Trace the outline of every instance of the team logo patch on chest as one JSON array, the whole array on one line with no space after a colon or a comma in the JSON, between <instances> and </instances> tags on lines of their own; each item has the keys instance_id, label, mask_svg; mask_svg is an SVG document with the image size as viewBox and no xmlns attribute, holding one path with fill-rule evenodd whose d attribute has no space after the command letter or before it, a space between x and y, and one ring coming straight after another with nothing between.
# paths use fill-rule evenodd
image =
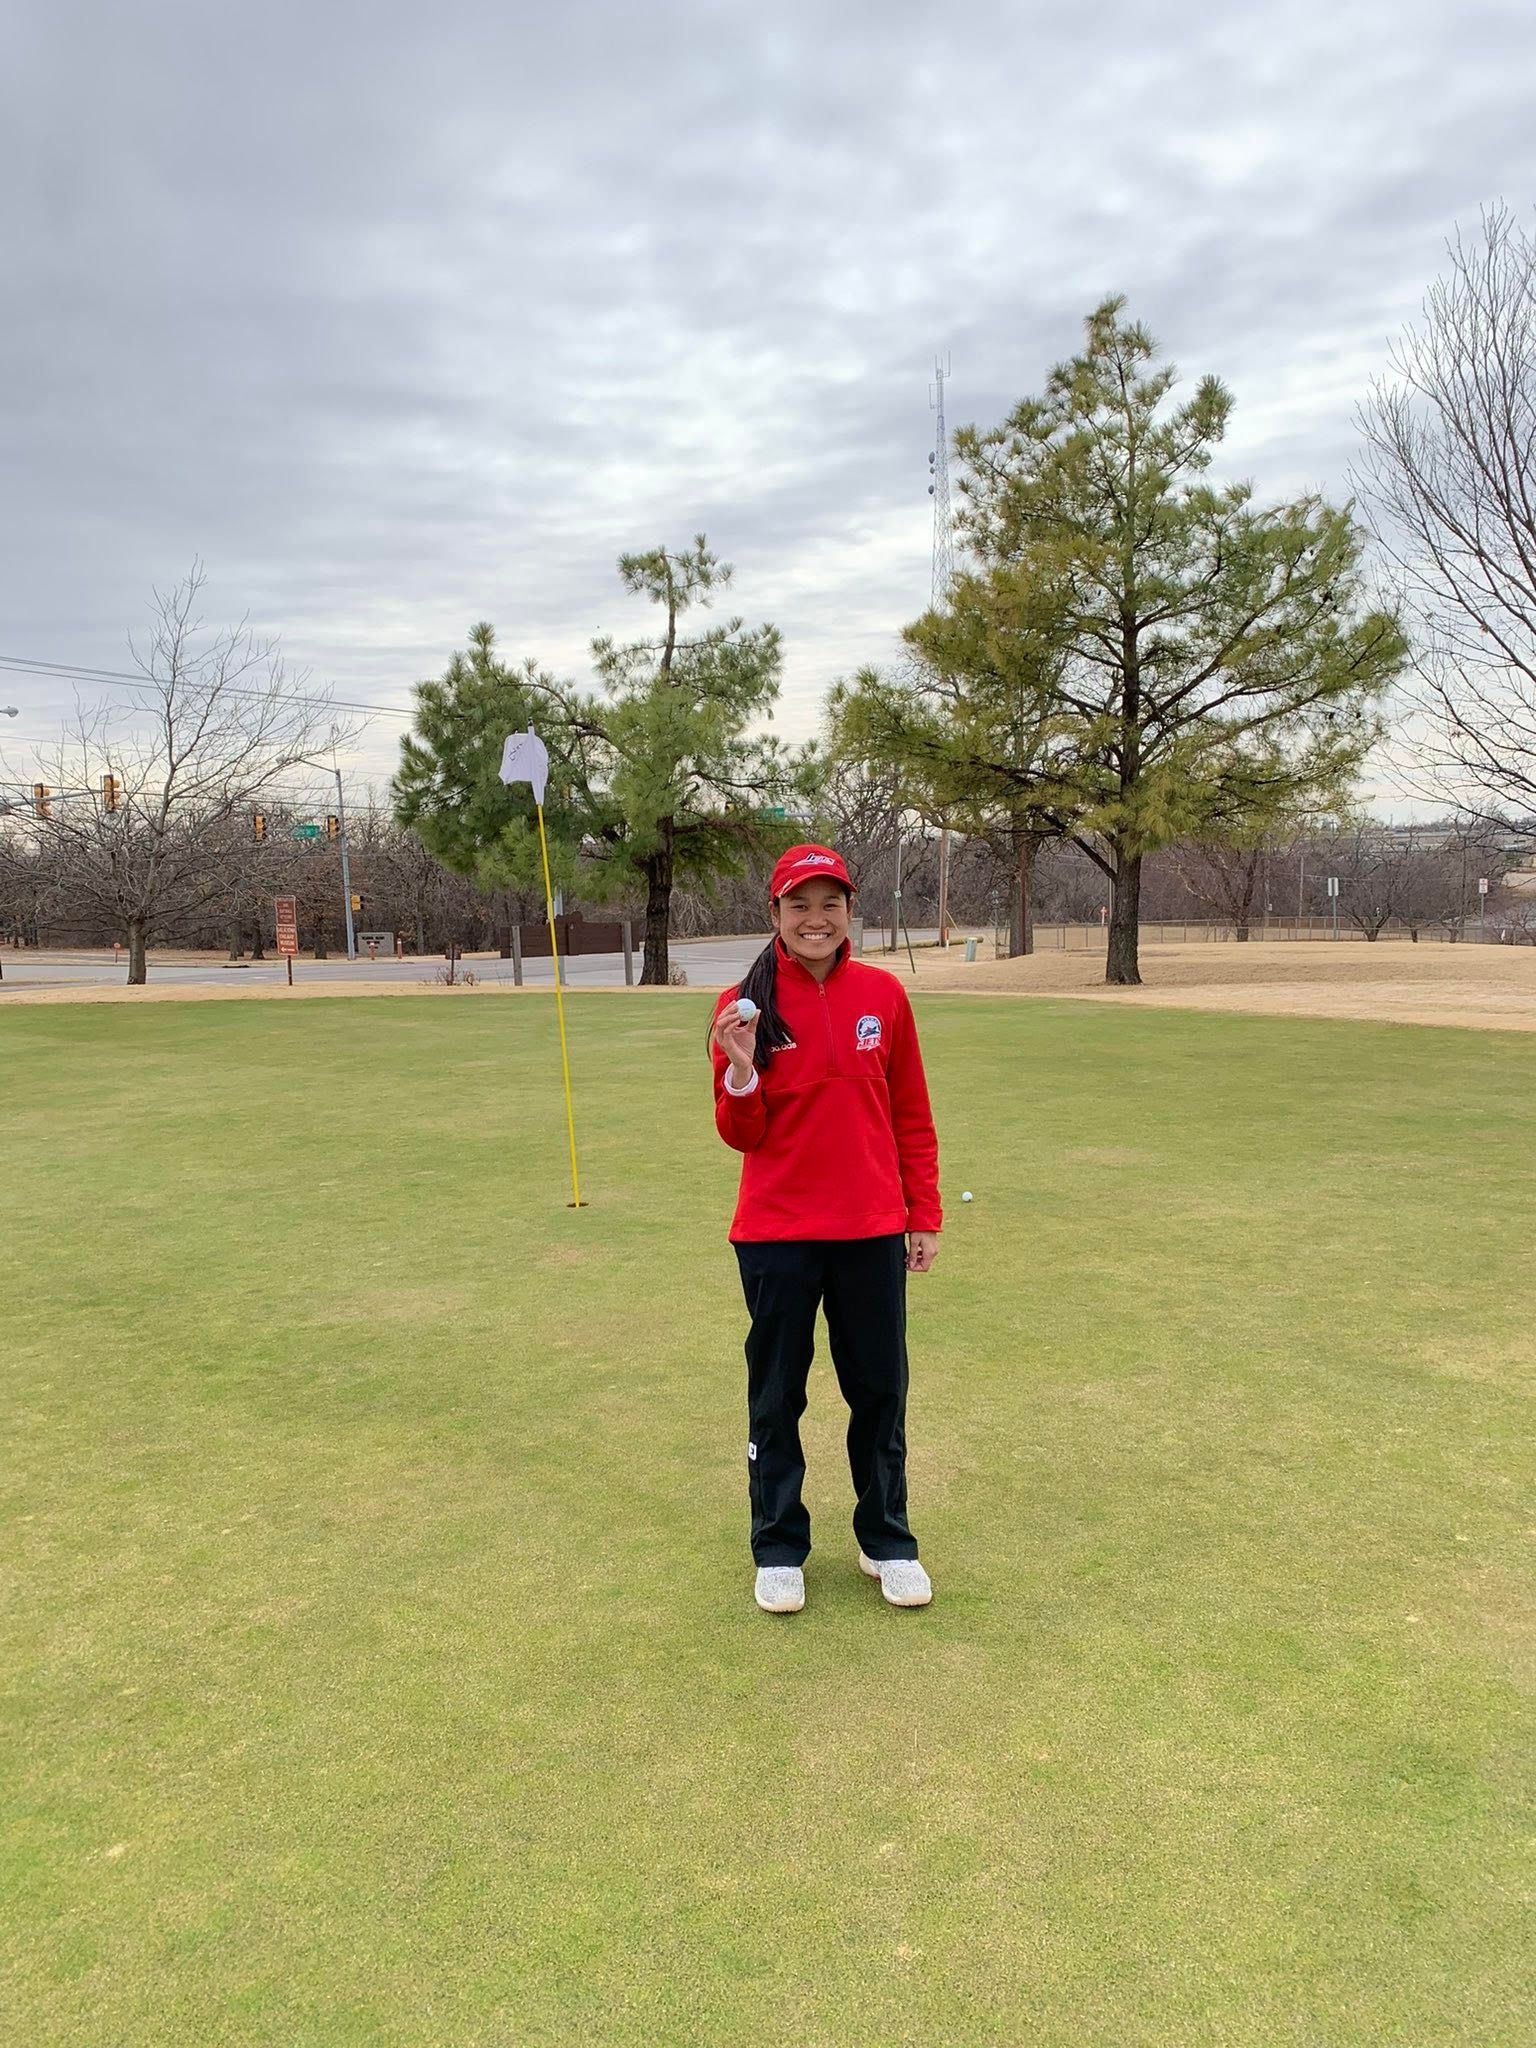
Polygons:
<instances>
[{"instance_id":1,"label":"team logo patch on chest","mask_svg":"<svg viewBox=\"0 0 1536 2048\"><path fill-rule=\"evenodd\" d=\"M856 1048L861 1052L877 1050L882 1042L883 1029L882 1020L878 1015L866 1014L858 1019L856 1030Z\"/></svg>"}]
</instances>

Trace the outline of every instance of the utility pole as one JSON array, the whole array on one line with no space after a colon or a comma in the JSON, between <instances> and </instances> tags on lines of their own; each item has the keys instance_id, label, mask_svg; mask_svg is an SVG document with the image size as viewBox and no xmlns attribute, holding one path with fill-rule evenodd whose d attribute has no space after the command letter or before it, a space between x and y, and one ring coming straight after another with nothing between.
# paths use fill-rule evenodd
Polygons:
<instances>
[{"instance_id":1,"label":"utility pole","mask_svg":"<svg viewBox=\"0 0 1536 2048\"><path fill-rule=\"evenodd\" d=\"M892 931L891 952L896 950L898 935L905 939L912 973L916 976L916 967L910 937L902 909L902 852L901 817L898 788L897 797L898 807L893 815L896 832L895 861L895 882L892 905Z\"/></svg>"},{"instance_id":2,"label":"utility pole","mask_svg":"<svg viewBox=\"0 0 1536 2048\"><path fill-rule=\"evenodd\" d=\"M894 955L898 942L899 932L902 922L901 902L902 860L902 842L899 806L893 810L893 824L895 839L895 877L892 902L890 950Z\"/></svg>"},{"instance_id":3,"label":"utility pole","mask_svg":"<svg viewBox=\"0 0 1536 2048\"><path fill-rule=\"evenodd\" d=\"M1466 893L1467 861L1467 846L1465 829L1458 825L1458 836L1460 840L1460 861L1461 867L1457 938L1464 938L1467 924Z\"/></svg>"},{"instance_id":4,"label":"utility pole","mask_svg":"<svg viewBox=\"0 0 1536 2048\"><path fill-rule=\"evenodd\" d=\"M930 404L935 414L934 449L929 458L931 473L929 491L933 501L931 604L936 611L948 601L953 575L953 530L947 460L947 432L944 404L944 385L952 367L949 356L935 360L935 379ZM940 947L948 945L949 829L941 818L939 840L938 918Z\"/></svg>"},{"instance_id":5,"label":"utility pole","mask_svg":"<svg viewBox=\"0 0 1536 2048\"><path fill-rule=\"evenodd\" d=\"M355 961L357 954L355 930L352 908L347 828L341 772L338 764L334 769L337 791L338 819L348 961Z\"/></svg>"}]
</instances>

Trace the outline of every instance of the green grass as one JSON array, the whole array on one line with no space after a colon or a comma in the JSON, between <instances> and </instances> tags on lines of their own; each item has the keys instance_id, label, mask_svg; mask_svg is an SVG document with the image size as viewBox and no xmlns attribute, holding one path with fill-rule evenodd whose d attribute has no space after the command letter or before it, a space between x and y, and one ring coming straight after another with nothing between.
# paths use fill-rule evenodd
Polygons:
<instances>
[{"instance_id":1,"label":"green grass","mask_svg":"<svg viewBox=\"0 0 1536 2048\"><path fill-rule=\"evenodd\" d=\"M816 1543L801 1617L767 1619L749 1601L740 1297L725 1233L736 1173L709 1120L702 998L571 1002L587 1211L568 1211L552 1011L537 998L33 1009L0 1016L5 1098L5 1611L0 2036L25 2048L765 2043L802 2048L1524 2043L1532 2039L1533 1541L1531 1246L1536 1233L1536 1039L944 997L920 1003L951 1210L939 1270L912 1286L911 1505L937 1604L895 1614L855 1569L836 1386L818 1361L808 1427Z\"/></svg>"}]
</instances>

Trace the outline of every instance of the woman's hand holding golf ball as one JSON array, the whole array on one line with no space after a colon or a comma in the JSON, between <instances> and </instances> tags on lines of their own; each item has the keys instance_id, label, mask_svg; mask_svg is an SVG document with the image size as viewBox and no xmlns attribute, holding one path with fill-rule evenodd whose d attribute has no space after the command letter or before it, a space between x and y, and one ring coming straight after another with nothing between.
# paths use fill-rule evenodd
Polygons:
<instances>
[{"instance_id":1,"label":"woman's hand holding golf ball","mask_svg":"<svg viewBox=\"0 0 1536 2048\"><path fill-rule=\"evenodd\" d=\"M759 1012L754 1002L747 997L739 997L735 1003L721 1012L715 1027L715 1041L730 1062L732 1082L739 1088L747 1084L754 1069L755 1045Z\"/></svg>"}]
</instances>

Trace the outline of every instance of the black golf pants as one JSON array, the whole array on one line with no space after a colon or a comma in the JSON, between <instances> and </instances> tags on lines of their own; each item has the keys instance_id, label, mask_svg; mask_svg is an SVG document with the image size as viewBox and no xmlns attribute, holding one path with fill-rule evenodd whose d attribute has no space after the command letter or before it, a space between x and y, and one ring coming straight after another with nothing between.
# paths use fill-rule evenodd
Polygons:
<instances>
[{"instance_id":1,"label":"black golf pants","mask_svg":"<svg viewBox=\"0 0 1536 2048\"><path fill-rule=\"evenodd\" d=\"M824 1307L837 1379L850 1413L846 1444L856 1500L852 1524L861 1548L874 1561L916 1557L919 1552L906 1518L905 1415L907 1389L905 1236L897 1235L844 1241L745 1242L735 1244L751 1325L746 1344L749 1417L748 1467L753 1558L758 1565L800 1565L811 1548L809 1515L801 1499L805 1467L798 1423L804 1411L818 1305Z\"/></svg>"}]
</instances>

